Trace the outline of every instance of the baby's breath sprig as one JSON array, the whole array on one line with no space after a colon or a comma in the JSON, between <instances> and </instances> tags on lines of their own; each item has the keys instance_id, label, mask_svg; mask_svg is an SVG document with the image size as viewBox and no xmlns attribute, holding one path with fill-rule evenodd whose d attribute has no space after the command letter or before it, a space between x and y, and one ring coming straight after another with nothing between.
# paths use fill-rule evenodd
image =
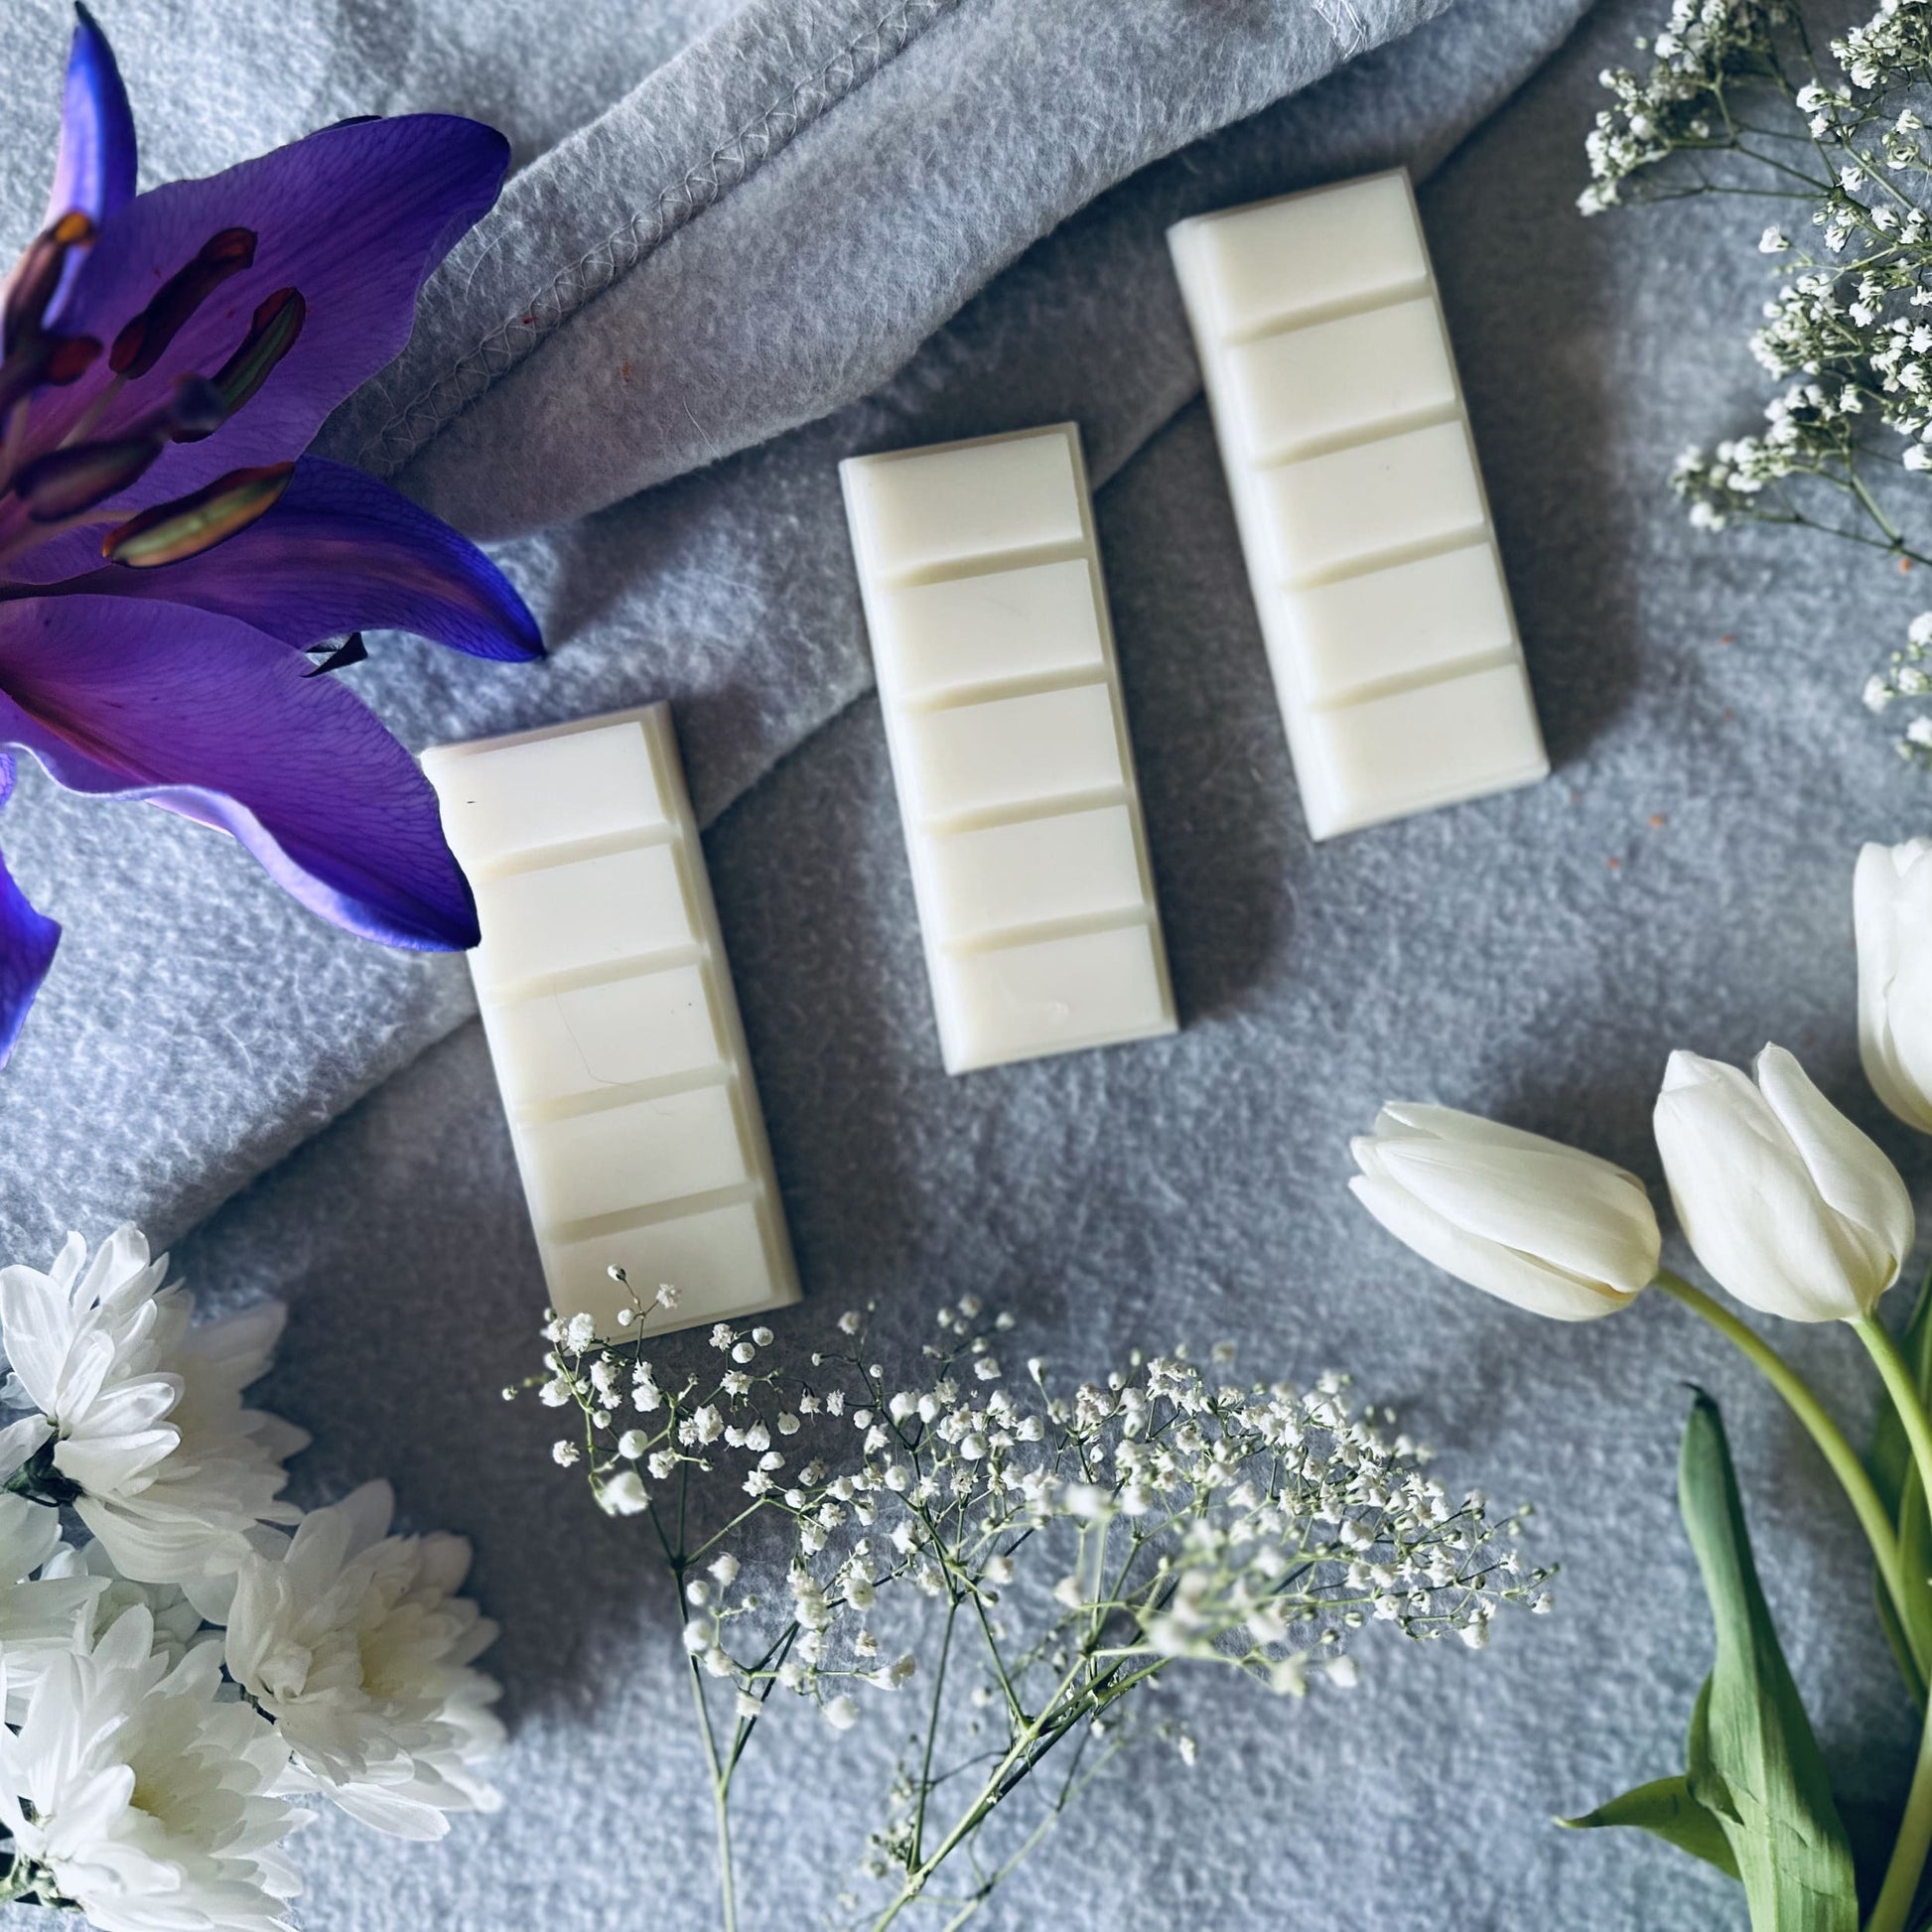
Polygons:
<instances>
[{"instance_id":1,"label":"baby's breath sprig","mask_svg":"<svg viewBox=\"0 0 1932 1932\"><path fill-rule=\"evenodd\" d=\"M1891 653L1885 669L1868 678L1863 695L1866 706L1875 712L1883 712L1902 699L1910 706L1932 696L1932 611L1915 616L1907 629L1906 644ZM1918 709L1907 719L1894 743L1900 757L1932 770L1932 710Z\"/></svg>"},{"instance_id":2,"label":"baby's breath sprig","mask_svg":"<svg viewBox=\"0 0 1932 1932\"><path fill-rule=\"evenodd\" d=\"M1800 6L1785 0L1675 0L1663 31L1640 43L1644 68L1607 69L1599 78L1613 97L1585 141L1591 179L1579 201L1584 212L1708 193L1732 193L1789 205L1758 236L1758 250L1776 260L1780 281L1748 345L1779 388L1766 405L1763 431L1685 450L1670 477L1696 527L1712 532L1745 521L1816 529L1891 555L1903 566L1932 562L1932 539L1914 532L1921 488L1913 480L1932 469L1932 167L1922 116L1932 75L1932 0L1883 0L1869 21L1829 42L1830 64L1818 59ZM1919 655L1902 652L1864 687L1873 709L1917 691ZM1932 764L1932 725L1915 719L1897 743L1906 758ZM1817 239L1809 250L1793 241L1807 227Z\"/></svg>"},{"instance_id":3,"label":"baby's breath sprig","mask_svg":"<svg viewBox=\"0 0 1932 1932\"><path fill-rule=\"evenodd\" d=\"M873 1890L843 1902L877 1932L916 1909L956 1925L988 1896L1129 1741L1164 1739L1190 1765L1200 1746L1178 1722L1140 1715L1173 1666L1219 1666L1289 1699L1357 1682L1349 1634L1378 1622L1420 1641L1450 1634L1479 1649L1504 1603L1548 1609L1548 1570L1526 1566L1518 1547L1527 1512L1492 1520L1480 1494L1450 1495L1388 1411L1350 1406L1345 1377L1324 1374L1311 1390L1236 1381L1231 1349L1216 1349L1205 1372L1184 1351L1131 1359L1103 1382L1064 1387L1040 1359L1009 1373L1011 1318L969 1298L942 1311L915 1376L888 1373L854 1312L800 1380L772 1366L770 1330L720 1323L711 1332L717 1371L666 1375L646 1355L648 1308L632 1299L637 1339L600 1344L585 1317L549 1321L540 1401L576 1412L580 1428L555 1446L557 1461L582 1468L605 1511L647 1518L684 1606L682 1637L718 1814L725 1926L737 1923L728 1812L732 1777L774 1690L809 1701L835 1730L860 1723L870 1699L916 1688L917 1722L865 1862ZM741 1537L756 1516L778 1520L783 1542Z\"/></svg>"}]
</instances>

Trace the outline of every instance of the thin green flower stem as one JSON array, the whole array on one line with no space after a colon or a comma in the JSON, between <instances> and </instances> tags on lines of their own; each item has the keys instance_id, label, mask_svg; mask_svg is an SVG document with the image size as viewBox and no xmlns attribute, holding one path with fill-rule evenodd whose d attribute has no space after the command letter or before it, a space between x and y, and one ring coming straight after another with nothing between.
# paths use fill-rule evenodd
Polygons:
<instances>
[{"instance_id":1,"label":"thin green flower stem","mask_svg":"<svg viewBox=\"0 0 1932 1932\"><path fill-rule=\"evenodd\" d=\"M712 1549L744 1523L769 1506L769 1498L760 1497L744 1508L717 1530L705 1538L688 1553L687 1564L694 1566Z\"/></svg>"},{"instance_id":2,"label":"thin green flower stem","mask_svg":"<svg viewBox=\"0 0 1932 1932\"><path fill-rule=\"evenodd\" d=\"M931 1768L942 1712L942 1696L958 1608L958 1597L954 1593L950 1598L938 1659L934 1672L934 1685L923 1750L916 1807L906 1864L908 1871L915 1870L920 1863L924 1826L929 1795L933 1787Z\"/></svg>"},{"instance_id":3,"label":"thin green flower stem","mask_svg":"<svg viewBox=\"0 0 1932 1932\"><path fill-rule=\"evenodd\" d=\"M1669 1270L1661 1270L1653 1285L1707 1321L1734 1346L1763 1374L1813 1440L1839 1481L1871 1548L1881 1581L1903 1627L1911 1628L1906 1615L1906 1596L1895 1528L1864 1465L1816 1393L1773 1347L1721 1304ZM1914 1658L1922 1677L1926 1660Z\"/></svg>"},{"instance_id":4,"label":"thin green flower stem","mask_svg":"<svg viewBox=\"0 0 1932 1932\"><path fill-rule=\"evenodd\" d=\"M769 1671L775 1673L764 1678L757 1693L761 1708L767 1704L776 1683L775 1668L783 1663L801 1627L793 1621L752 1669L755 1678ZM759 1721L758 1717L738 1720L731 1752L723 1771L724 1795L728 1803L730 1782L747 1745Z\"/></svg>"},{"instance_id":5,"label":"thin green flower stem","mask_svg":"<svg viewBox=\"0 0 1932 1932\"><path fill-rule=\"evenodd\" d=\"M1864 482L1853 471L1847 479L1849 485L1861 504L1872 518L1886 538L1888 547L1896 549L1902 540L1902 533L1883 513Z\"/></svg>"},{"instance_id":6,"label":"thin green flower stem","mask_svg":"<svg viewBox=\"0 0 1932 1932\"><path fill-rule=\"evenodd\" d=\"M1062 1678L1045 1710L1014 1738L977 1794L935 1850L906 1871L897 1894L873 1922L873 1932L885 1932L919 1894L933 1872L981 1823L998 1799L1008 1771L1022 1762L1047 1727L1048 1717L1080 1668L1077 1662Z\"/></svg>"},{"instance_id":7,"label":"thin green flower stem","mask_svg":"<svg viewBox=\"0 0 1932 1932\"><path fill-rule=\"evenodd\" d=\"M711 1781L716 1838L722 1932L738 1932L734 1862L729 1813L729 1780L722 1768L698 1660L692 1656L688 1661L693 1700Z\"/></svg>"},{"instance_id":8,"label":"thin green flower stem","mask_svg":"<svg viewBox=\"0 0 1932 1932\"><path fill-rule=\"evenodd\" d=\"M1881 1887L1865 1932L1904 1932L1932 1843L1932 1706L1928 1707L1903 1817ZM1851 1324L1873 1359L1902 1424L1926 1494L1932 1497L1932 1429L1910 1368L1887 1329L1872 1315L1863 1315Z\"/></svg>"}]
</instances>

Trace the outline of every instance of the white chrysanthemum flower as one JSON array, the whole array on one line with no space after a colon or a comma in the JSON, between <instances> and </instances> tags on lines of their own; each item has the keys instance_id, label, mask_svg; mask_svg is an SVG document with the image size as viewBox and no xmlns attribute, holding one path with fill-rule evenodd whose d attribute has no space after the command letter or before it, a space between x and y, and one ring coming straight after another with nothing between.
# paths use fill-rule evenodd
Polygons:
<instances>
[{"instance_id":1,"label":"white chrysanthemum flower","mask_svg":"<svg viewBox=\"0 0 1932 1932\"><path fill-rule=\"evenodd\" d=\"M500 1797L471 1768L501 1745L503 1729L489 1709L499 1687L470 1665L497 1634L472 1601L455 1594L471 1563L468 1542L452 1535L389 1536L393 1500L388 1484L375 1481L306 1518L278 1557L252 1554L236 1573L225 1641L228 1671L276 1723L299 1767L321 1791L360 1822L402 1838L427 1839L445 1835L449 1812L496 1809Z\"/></svg>"},{"instance_id":2,"label":"white chrysanthemum flower","mask_svg":"<svg viewBox=\"0 0 1932 1932\"><path fill-rule=\"evenodd\" d=\"M73 1234L48 1274L19 1265L0 1270L0 1331L13 1372L7 1398L40 1413L7 1431L6 1459L51 1501L69 1502L124 1576L143 1582L186 1583L230 1571L248 1552L248 1532L261 1522L295 1522L300 1512L277 1498L287 1477L281 1459L308 1444L307 1433L263 1412L244 1408L241 1391L265 1371L286 1317L282 1305L267 1301L216 1321L193 1326L194 1299L179 1284L163 1288L167 1257L150 1262L145 1236L123 1225L87 1264L86 1243Z\"/></svg>"},{"instance_id":3,"label":"white chrysanthemum flower","mask_svg":"<svg viewBox=\"0 0 1932 1932\"><path fill-rule=\"evenodd\" d=\"M148 1611L154 1626L153 1648L166 1654L171 1663L180 1660L204 1629L205 1611L177 1585L140 1582L126 1578L116 1568L102 1543L91 1539L76 1549L64 1547L42 1573L44 1578L63 1577L85 1583L98 1592L93 1599L89 1630L94 1637L103 1634L127 1608L139 1606ZM217 1603L224 1599L226 1579L211 1590Z\"/></svg>"},{"instance_id":4,"label":"white chrysanthemum flower","mask_svg":"<svg viewBox=\"0 0 1932 1932\"><path fill-rule=\"evenodd\" d=\"M138 1606L125 1611L101 1638L53 1660L39 1677L19 1732L0 1729L0 1816L19 1856L41 1869L100 1932L188 1932L189 1928L219 1928L221 1932L286 1932L288 1902L301 1887L277 1843L307 1817L273 1794L287 1770L287 1752L270 1725L245 1704L221 1697L219 1646L203 1643L177 1662L154 1650L151 1618Z\"/></svg>"},{"instance_id":5,"label":"white chrysanthemum flower","mask_svg":"<svg viewBox=\"0 0 1932 1932\"><path fill-rule=\"evenodd\" d=\"M73 1552L63 1543L58 1511L15 1495L0 1493L0 1660L4 1660L5 1686L9 1719L18 1723L47 1660L70 1650L93 1626L94 1607L106 1587L103 1581L83 1573Z\"/></svg>"}]
</instances>

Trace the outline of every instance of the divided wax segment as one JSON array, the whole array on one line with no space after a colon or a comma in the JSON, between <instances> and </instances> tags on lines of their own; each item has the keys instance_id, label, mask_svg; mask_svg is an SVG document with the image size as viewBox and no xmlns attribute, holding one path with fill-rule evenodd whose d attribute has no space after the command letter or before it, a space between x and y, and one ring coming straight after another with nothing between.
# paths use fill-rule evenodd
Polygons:
<instances>
[{"instance_id":1,"label":"divided wax segment","mask_svg":"<svg viewBox=\"0 0 1932 1932\"><path fill-rule=\"evenodd\" d=\"M541 731L432 750L423 755L451 845L476 890L483 939L469 958L553 1306L564 1316L588 1311L606 1339L638 1332L617 1318L635 1297L652 1333L749 1314L797 1301L798 1284L737 1006L666 705L658 705ZM651 1307L661 1283L679 1291L671 1311Z\"/></svg>"},{"instance_id":2,"label":"divided wax segment","mask_svg":"<svg viewBox=\"0 0 1932 1932\"><path fill-rule=\"evenodd\" d=\"M1436 287L1407 174L1399 170L1185 221L1170 230L1170 243L1199 357L1311 834L1315 839L1543 778L1549 769Z\"/></svg>"},{"instance_id":3,"label":"divided wax segment","mask_svg":"<svg viewBox=\"0 0 1932 1932\"><path fill-rule=\"evenodd\" d=\"M843 463L842 476L946 1068L951 1072L1173 1032L1175 1015L1150 870L1078 432L1069 424Z\"/></svg>"}]
</instances>

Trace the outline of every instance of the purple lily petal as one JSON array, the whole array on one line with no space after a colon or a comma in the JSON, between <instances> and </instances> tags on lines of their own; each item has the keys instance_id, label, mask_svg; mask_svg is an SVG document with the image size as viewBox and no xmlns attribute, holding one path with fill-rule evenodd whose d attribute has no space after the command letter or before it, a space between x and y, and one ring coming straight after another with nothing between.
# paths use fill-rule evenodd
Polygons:
<instances>
[{"instance_id":1,"label":"purple lily petal","mask_svg":"<svg viewBox=\"0 0 1932 1932\"><path fill-rule=\"evenodd\" d=\"M122 601L81 596L32 600L0 607L0 741L28 749L60 783L78 791L146 799L232 834L288 892L321 915L368 938L417 949L463 950L479 940L474 897L444 839L435 795L413 759L350 691L333 679L306 679L300 654L234 620L159 603L132 610Z\"/></svg>"},{"instance_id":2,"label":"purple lily petal","mask_svg":"<svg viewBox=\"0 0 1932 1932\"><path fill-rule=\"evenodd\" d=\"M8 1061L32 1004L52 964L61 935L61 926L34 908L0 859L0 1067ZM4 804L14 789L15 767L12 758L0 753L0 804Z\"/></svg>"},{"instance_id":3,"label":"purple lily petal","mask_svg":"<svg viewBox=\"0 0 1932 1932\"><path fill-rule=\"evenodd\" d=\"M460 117L424 114L334 126L210 178L167 184L139 196L106 221L78 275L61 320L64 331L111 342L160 287L219 231L245 227L258 237L252 265L229 276L190 319L147 374L126 384L89 432L101 440L127 430L168 397L176 377L217 370L246 335L254 309L276 290L297 287L308 305L301 336L261 388L221 429L200 441L174 444L112 507L127 513L200 487L231 470L300 456L335 406L399 352L410 335L418 290L448 249L493 203L509 160L508 143L496 130ZM105 356L78 382L36 399L36 444L58 441L113 380ZM76 530L26 553L7 573L19 581L45 582L84 571L98 558L98 539Z\"/></svg>"},{"instance_id":4,"label":"purple lily petal","mask_svg":"<svg viewBox=\"0 0 1932 1932\"><path fill-rule=\"evenodd\" d=\"M449 526L383 483L351 468L317 458L302 458L276 506L251 525L203 554L151 570L107 566L58 587L60 592L158 600L221 613L298 648L364 627L404 629L483 658L524 661L544 654L539 627L521 598L484 554Z\"/></svg>"},{"instance_id":5,"label":"purple lily petal","mask_svg":"<svg viewBox=\"0 0 1932 1932\"><path fill-rule=\"evenodd\" d=\"M86 213L98 226L133 199L135 186L137 146L131 110L111 48L86 6L78 5L66 77L60 146L48 209L47 226L73 209Z\"/></svg>"}]
</instances>

